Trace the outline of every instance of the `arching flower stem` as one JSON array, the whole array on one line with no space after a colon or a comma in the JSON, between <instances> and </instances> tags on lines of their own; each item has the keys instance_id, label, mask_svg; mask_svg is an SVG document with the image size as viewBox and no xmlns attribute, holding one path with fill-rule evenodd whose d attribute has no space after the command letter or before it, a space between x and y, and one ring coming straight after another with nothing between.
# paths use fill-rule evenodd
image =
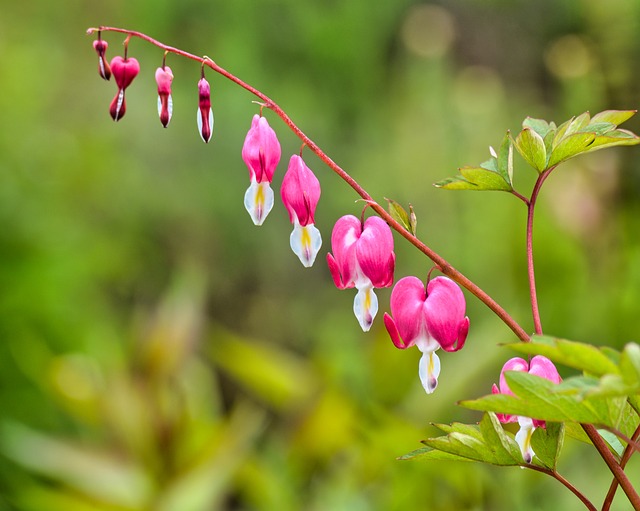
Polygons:
<instances>
[{"instance_id":1,"label":"arching flower stem","mask_svg":"<svg viewBox=\"0 0 640 511\"><path fill-rule=\"evenodd\" d=\"M260 99L265 107L273 111L302 142L322 161L344 181L363 199L368 202L377 215L382 218L386 223L437 265L443 273L475 296L499 317L514 333L522 341L527 343L530 339L529 334L492 298L483 290L415 236L409 232L369 195L367 191L336 163L312 140L297 126L281 107L265 94L240 79L208 58L198 56L171 46L166 45L140 32L114 27L103 26L96 28L89 28L86 33L91 34L95 32L114 32L126 34L128 38L137 37L163 50L198 62L230 80Z\"/></svg>"}]
</instances>

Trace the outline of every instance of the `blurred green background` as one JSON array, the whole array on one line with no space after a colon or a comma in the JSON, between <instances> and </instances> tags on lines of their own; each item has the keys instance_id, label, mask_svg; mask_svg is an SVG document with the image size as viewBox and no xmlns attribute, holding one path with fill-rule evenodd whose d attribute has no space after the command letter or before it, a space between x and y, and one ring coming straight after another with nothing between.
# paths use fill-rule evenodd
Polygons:
<instances>
[{"instance_id":1,"label":"blurred green background","mask_svg":"<svg viewBox=\"0 0 640 511\"><path fill-rule=\"evenodd\" d=\"M439 191L430 185L464 165L481 163L508 130L517 131L525 115L561 122L584 111L639 106L640 4L637 0L453 0L448 2L245 0L4 2L0 15L0 488L0 510L51 511L350 510L496 510L579 509L578 501L559 484L538 473L460 463L399 462L395 458L420 446L419 439L437 433L431 422L478 421L479 415L455 406L455 401L488 393L510 352L496 345L514 340L512 333L472 296L467 301L472 328L464 351L442 355L441 383L435 395L426 396L417 377L418 351L394 349L381 322L391 290L379 291L381 310L372 331L363 335L351 311L354 292L335 290L324 261L333 224L340 215L362 211L354 193L307 151L304 158L323 184L323 195L315 218L326 242L314 268L304 269L289 248L290 223L277 193L290 154L299 152L300 144L270 112L266 113L283 146L283 160L274 180L277 204L263 227L254 227L241 202L250 180L239 151L256 108L249 94L209 71L216 123L211 144L202 144L195 125L199 65L169 55L167 62L174 70L174 117L166 131L157 118L154 74L163 52L141 41L132 39L128 53L140 60L142 72L127 92L128 114L116 125L107 112L116 85L100 80L88 26L111 25L142 31L168 44L209 57L275 99L303 129L378 200L388 197L415 205L419 236L495 297L527 330L531 330L524 251L524 207L508 194ZM640 291L640 157L636 147L602 151L570 161L548 181L540 202L535 233L539 294L545 333L617 347L637 338ZM598 504L603 498L611 476L587 447L568 440L559 469ZM398 236L396 278L412 274L425 278L431 264ZM517 158L517 187L527 192L534 174ZM110 57L121 53L122 35L105 33ZM640 481L638 460L628 470ZM640 121L633 119L625 127L639 131ZM613 507L627 510L621 495Z\"/></svg>"}]
</instances>

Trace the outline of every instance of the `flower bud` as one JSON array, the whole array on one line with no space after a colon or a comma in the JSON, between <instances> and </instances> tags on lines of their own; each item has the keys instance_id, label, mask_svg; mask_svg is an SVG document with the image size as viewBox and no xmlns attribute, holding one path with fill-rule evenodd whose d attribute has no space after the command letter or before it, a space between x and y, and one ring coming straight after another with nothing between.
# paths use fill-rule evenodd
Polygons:
<instances>
[{"instance_id":1,"label":"flower bud","mask_svg":"<svg viewBox=\"0 0 640 511\"><path fill-rule=\"evenodd\" d=\"M99 59L98 69L101 77L106 80L109 80L111 76L111 70L109 64L106 60L105 55L108 47L108 43L102 39L98 39L93 42L93 46L98 55Z\"/></svg>"},{"instance_id":2,"label":"flower bud","mask_svg":"<svg viewBox=\"0 0 640 511\"><path fill-rule=\"evenodd\" d=\"M197 117L197 123L200 134L204 142L208 143L211 139L214 122L213 113L211 109L210 94L210 86L207 80L203 77L198 81L199 103Z\"/></svg>"},{"instance_id":3,"label":"flower bud","mask_svg":"<svg viewBox=\"0 0 640 511\"><path fill-rule=\"evenodd\" d=\"M155 76L158 87L158 112L162 125L166 128L171 120L173 104L172 105L171 87L173 76L171 68L167 66L157 68Z\"/></svg>"}]
</instances>

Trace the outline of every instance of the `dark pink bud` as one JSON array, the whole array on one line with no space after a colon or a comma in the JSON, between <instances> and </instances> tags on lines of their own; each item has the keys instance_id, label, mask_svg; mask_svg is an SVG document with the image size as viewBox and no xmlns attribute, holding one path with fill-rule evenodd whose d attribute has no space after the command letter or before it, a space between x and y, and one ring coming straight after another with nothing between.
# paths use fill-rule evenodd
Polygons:
<instances>
[{"instance_id":1,"label":"dark pink bud","mask_svg":"<svg viewBox=\"0 0 640 511\"><path fill-rule=\"evenodd\" d=\"M99 63L98 68L100 76L105 80L109 80L111 76L111 70L109 64L106 60L106 51L108 47L108 43L102 39L98 39L93 42L93 46L97 53L99 57Z\"/></svg>"},{"instance_id":2,"label":"dark pink bud","mask_svg":"<svg viewBox=\"0 0 640 511\"><path fill-rule=\"evenodd\" d=\"M210 86L207 80L203 77L198 81L199 105L197 115L197 122L199 131L202 138L205 143L208 143L211 139L214 122L213 113L211 109L210 94Z\"/></svg>"},{"instance_id":3,"label":"dark pink bud","mask_svg":"<svg viewBox=\"0 0 640 511\"><path fill-rule=\"evenodd\" d=\"M139 73L140 69L138 61L134 58L124 58L117 56L111 60L111 70L118 87L118 92L112 101L110 107L110 113L115 122L119 120L124 116L126 111L125 90Z\"/></svg>"},{"instance_id":4,"label":"dark pink bud","mask_svg":"<svg viewBox=\"0 0 640 511\"><path fill-rule=\"evenodd\" d=\"M171 68L167 66L157 68L155 76L158 87L158 111L161 123L166 128L171 120L172 114L172 104L171 87L173 76Z\"/></svg>"}]
</instances>

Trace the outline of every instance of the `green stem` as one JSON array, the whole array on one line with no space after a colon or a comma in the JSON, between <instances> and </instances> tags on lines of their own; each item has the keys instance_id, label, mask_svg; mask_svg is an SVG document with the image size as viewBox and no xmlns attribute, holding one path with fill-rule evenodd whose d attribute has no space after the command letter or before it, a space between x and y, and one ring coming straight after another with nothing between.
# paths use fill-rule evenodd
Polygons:
<instances>
[{"instance_id":1,"label":"green stem","mask_svg":"<svg viewBox=\"0 0 640 511\"><path fill-rule=\"evenodd\" d=\"M259 90L246 83L208 58L204 58L164 44L140 32L119 28L102 26L98 28L88 28L87 33L112 31L125 34L142 39L163 50L198 62L209 67L213 70L246 90L257 97L283 121L296 136L363 199L370 204L374 211L402 236L436 264L444 274L466 289L480 300L502 320L522 342L528 342L530 338L529 334L490 296L441 256L426 245L414 235L408 231L398 222L381 206L348 174L337 164L295 124L279 105Z\"/></svg>"}]
</instances>

